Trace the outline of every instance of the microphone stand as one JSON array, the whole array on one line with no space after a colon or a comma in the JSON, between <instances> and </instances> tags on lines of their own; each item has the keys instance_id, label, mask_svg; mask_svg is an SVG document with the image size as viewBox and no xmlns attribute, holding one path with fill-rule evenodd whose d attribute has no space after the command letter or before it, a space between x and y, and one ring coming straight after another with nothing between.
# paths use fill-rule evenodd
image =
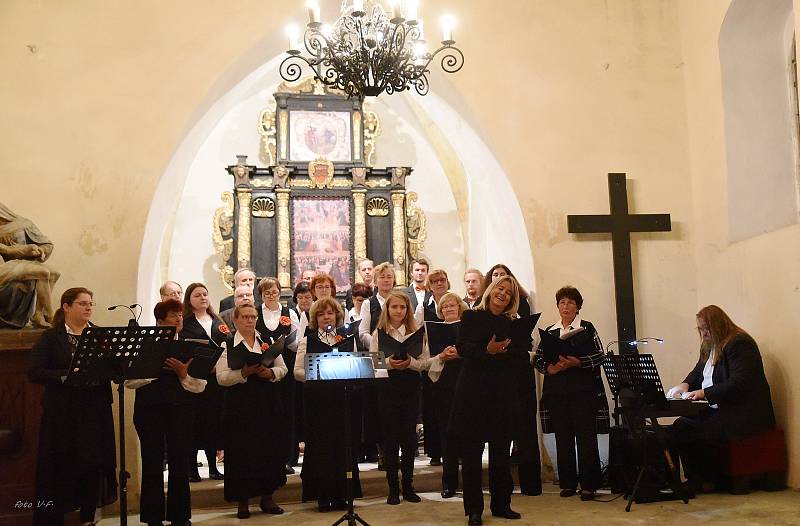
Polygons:
<instances>
[{"instance_id":1,"label":"microphone stand","mask_svg":"<svg viewBox=\"0 0 800 526\"><path fill-rule=\"evenodd\" d=\"M131 476L126 467L126 461L125 454L126 450L125 441L125 390L124 385L126 374L125 365L121 370L117 379L118 389L118 401L119 453L120 463L118 481L119 489L120 511L120 526L127 526L127 481ZM128 327L133 328L139 326L137 317L133 309L134 307L139 306L141 315L142 306L138 304L131 305L115 305L107 308L110 312L120 307L128 309L133 317L128 322Z\"/></svg>"}]
</instances>

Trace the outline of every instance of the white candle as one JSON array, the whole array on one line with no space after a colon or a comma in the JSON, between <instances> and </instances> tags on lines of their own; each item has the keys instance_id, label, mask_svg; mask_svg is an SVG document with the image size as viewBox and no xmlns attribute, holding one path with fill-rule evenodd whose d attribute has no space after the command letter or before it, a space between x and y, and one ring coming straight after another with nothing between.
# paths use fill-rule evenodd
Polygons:
<instances>
[{"instance_id":1,"label":"white candle","mask_svg":"<svg viewBox=\"0 0 800 526\"><path fill-rule=\"evenodd\" d=\"M453 29L455 25L455 19L450 15L446 15L442 17L441 21L443 36L442 41L453 41Z\"/></svg>"},{"instance_id":2,"label":"white candle","mask_svg":"<svg viewBox=\"0 0 800 526\"><path fill-rule=\"evenodd\" d=\"M315 0L307 0L306 5L308 10L309 20L310 23L319 23L320 19L320 8L318 2Z\"/></svg>"},{"instance_id":3,"label":"white candle","mask_svg":"<svg viewBox=\"0 0 800 526\"><path fill-rule=\"evenodd\" d=\"M400 1L398 0L390 0L391 11L392 15L391 14L392 19L397 19L401 18L401 10Z\"/></svg>"},{"instance_id":4,"label":"white candle","mask_svg":"<svg viewBox=\"0 0 800 526\"><path fill-rule=\"evenodd\" d=\"M299 50L299 30L297 26L293 24L286 26L285 32L288 38L289 42L289 50Z\"/></svg>"},{"instance_id":5,"label":"white candle","mask_svg":"<svg viewBox=\"0 0 800 526\"><path fill-rule=\"evenodd\" d=\"M408 0L407 5L407 19L416 21L418 17L418 0Z\"/></svg>"}]
</instances>

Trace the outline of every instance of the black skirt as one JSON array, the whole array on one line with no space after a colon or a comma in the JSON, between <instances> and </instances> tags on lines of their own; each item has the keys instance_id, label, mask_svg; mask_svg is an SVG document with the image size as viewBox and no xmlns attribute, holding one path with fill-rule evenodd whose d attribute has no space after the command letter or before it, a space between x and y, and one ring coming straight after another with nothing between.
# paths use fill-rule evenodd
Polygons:
<instances>
[{"instance_id":1,"label":"black skirt","mask_svg":"<svg viewBox=\"0 0 800 526\"><path fill-rule=\"evenodd\" d=\"M228 387L225 394L224 426L225 472L224 495L226 501L235 502L270 494L286 483L285 465L286 455L286 419L281 397L280 383L271 382L251 375L247 382Z\"/></svg>"}]
</instances>

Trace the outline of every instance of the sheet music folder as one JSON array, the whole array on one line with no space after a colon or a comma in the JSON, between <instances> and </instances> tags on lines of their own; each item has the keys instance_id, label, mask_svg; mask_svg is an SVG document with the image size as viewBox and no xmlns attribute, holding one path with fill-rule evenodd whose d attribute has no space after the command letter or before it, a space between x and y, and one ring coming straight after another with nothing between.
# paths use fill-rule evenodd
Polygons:
<instances>
[{"instance_id":1,"label":"sheet music folder","mask_svg":"<svg viewBox=\"0 0 800 526\"><path fill-rule=\"evenodd\" d=\"M447 347L456 345L461 324L460 321L451 323L432 321L425 321L425 328L428 338L428 343L431 356L435 356L441 353Z\"/></svg>"},{"instance_id":2,"label":"sheet music folder","mask_svg":"<svg viewBox=\"0 0 800 526\"><path fill-rule=\"evenodd\" d=\"M131 366L130 370L138 378L158 378L164 371L166 358L174 358L184 363L192 359L187 373L194 378L201 379L206 379L212 374L212 370L223 351L209 340L178 340L172 339L162 339L149 343L136 362Z\"/></svg>"},{"instance_id":3,"label":"sheet music folder","mask_svg":"<svg viewBox=\"0 0 800 526\"><path fill-rule=\"evenodd\" d=\"M494 327L496 341L501 341L507 339L514 341L530 341L531 335L539 320L541 313L535 313L530 315L512 319L503 316L497 318Z\"/></svg>"},{"instance_id":4,"label":"sheet music folder","mask_svg":"<svg viewBox=\"0 0 800 526\"><path fill-rule=\"evenodd\" d=\"M547 362L553 364L558 363L560 356L572 356L577 357L586 356L587 343L592 340L593 335L581 327L581 328L559 336L546 330L539 329L539 332L541 340L539 345Z\"/></svg>"},{"instance_id":5,"label":"sheet music folder","mask_svg":"<svg viewBox=\"0 0 800 526\"><path fill-rule=\"evenodd\" d=\"M405 360L409 356L417 359L422 353L425 330L420 328L402 342L395 339L388 334L383 330L379 328L378 333L379 350L386 356L392 356L397 360Z\"/></svg>"},{"instance_id":6,"label":"sheet music folder","mask_svg":"<svg viewBox=\"0 0 800 526\"><path fill-rule=\"evenodd\" d=\"M267 350L263 352L251 352L245 348L241 347L235 347L227 351L227 355L228 367L233 370L241 369L246 365L255 365L260 363L266 367L270 367L278 356L284 351L287 337L282 335L269 345Z\"/></svg>"}]
</instances>

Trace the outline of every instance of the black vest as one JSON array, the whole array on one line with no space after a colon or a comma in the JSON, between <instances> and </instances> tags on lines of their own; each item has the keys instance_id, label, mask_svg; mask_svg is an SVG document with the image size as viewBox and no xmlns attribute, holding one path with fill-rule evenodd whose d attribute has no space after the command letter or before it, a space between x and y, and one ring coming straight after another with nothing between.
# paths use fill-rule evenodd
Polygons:
<instances>
[{"instance_id":1,"label":"black vest","mask_svg":"<svg viewBox=\"0 0 800 526\"><path fill-rule=\"evenodd\" d=\"M371 335L376 329L379 318L382 311L382 307L380 304L377 294L369 298L370 314L370 326L369 331Z\"/></svg>"},{"instance_id":2,"label":"black vest","mask_svg":"<svg viewBox=\"0 0 800 526\"><path fill-rule=\"evenodd\" d=\"M287 336L291 333L292 327L291 325L283 325L279 323L275 330L271 331L266 327L263 315L263 311L261 307L259 307L258 312L259 316L258 317L256 328L264 342L269 343L277 339L281 336ZM281 306L281 316L284 317L290 318L289 308L285 306Z\"/></svg>"},{"instance_id":3,"label":"black vest","mask_svg":"<svg viewBox=\"0 0 800 526\"><path fill-rule=\"evenodd\" d=\"M440 322L445 321L441 318L439 318L436 312L436 303L434 302L433 304L425 303L423 306L424 321L435 321Z\"/></svg>"}]
</instances>

